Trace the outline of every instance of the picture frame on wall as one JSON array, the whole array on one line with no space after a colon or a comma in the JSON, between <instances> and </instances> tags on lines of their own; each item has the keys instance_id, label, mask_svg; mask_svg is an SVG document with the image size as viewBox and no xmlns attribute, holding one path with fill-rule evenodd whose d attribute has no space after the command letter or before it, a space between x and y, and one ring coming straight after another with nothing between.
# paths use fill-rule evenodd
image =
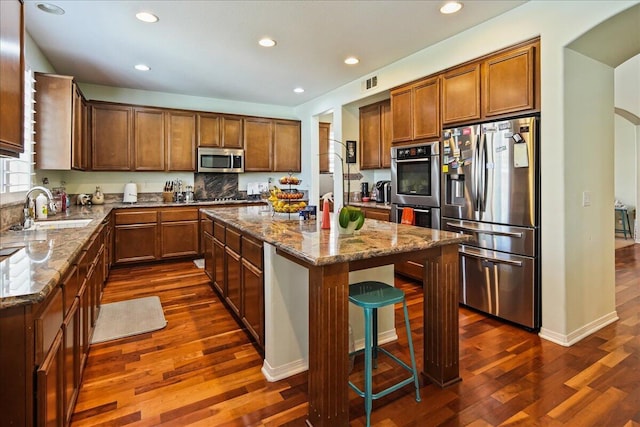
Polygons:
<instances>
[{"instance_id":1,"label":"picture frame on wall","mask_svg":"<svg viewBox=\"0 0 640 427\"><path fill-rule=\"evenodd\" d=\"M357 145L356 141L352 140L347 140L346 143L346 163L350 164L354 164L356 163L357 151Z\"/></svg>"}]
</instances>

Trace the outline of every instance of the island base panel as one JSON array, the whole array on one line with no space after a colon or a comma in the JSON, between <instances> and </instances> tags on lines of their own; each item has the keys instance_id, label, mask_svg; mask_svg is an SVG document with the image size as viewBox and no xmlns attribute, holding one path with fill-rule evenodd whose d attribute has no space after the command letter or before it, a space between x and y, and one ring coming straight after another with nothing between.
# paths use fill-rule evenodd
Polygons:
<instances>
[{"instance_id":1,"label":"island base panel","mask_svg":"<svg viewBox=\"0 0 640 427\"><path fill-rule=\"evenodd\" d=\"M307 423L315 427L328 426L326 427L349 426L348 390L346 386L348 379L348 286L343 285L348 282L349 269L347 262L317 267L310 267L309 272L309 375L308 379L309 399L309 411Z\"/></svg>"},{"instance_id":2,"label":"island base panel","mask_svg":"<svg viewBox=\"0 0 640 427\"><path fill-rule=\"evenodd\" d=\"M424 301L423 305L424 315L424 326L423 375L434 384L444 388L461 380L459 373L458 303L459 299L459 282L458 245L448 245L440 248L436 251L431 252L425 262L423 284Z\"/></svg>"}]
</instances>

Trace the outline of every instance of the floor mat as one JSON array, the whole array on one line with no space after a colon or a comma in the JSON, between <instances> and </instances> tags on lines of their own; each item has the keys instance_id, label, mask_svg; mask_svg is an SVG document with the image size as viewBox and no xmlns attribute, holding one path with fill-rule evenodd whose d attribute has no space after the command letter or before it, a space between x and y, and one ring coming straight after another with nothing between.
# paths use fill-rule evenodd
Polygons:
<instances>
[{"instance_id":1,"label":"floor mat","mask_svg":"<svg viewBox=\"0 0 640 427\"><path fill-rule=\"evenodd\" d=\"M158 296L147 297L106 304L102 304L91 343L93 344L145 333L164 328L167 323L163 313L162 305Z\"/></svg>"}]
</instances>

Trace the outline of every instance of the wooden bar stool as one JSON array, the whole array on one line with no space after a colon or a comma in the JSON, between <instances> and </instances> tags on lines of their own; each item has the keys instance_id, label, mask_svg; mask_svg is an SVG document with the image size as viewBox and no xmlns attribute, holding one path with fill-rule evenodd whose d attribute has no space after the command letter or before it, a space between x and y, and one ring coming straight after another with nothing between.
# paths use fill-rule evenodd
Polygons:
<instances>
[{"instance_id":1,"label":"wooden bar stool","mask_svg":"<svg viewBox=\"0 0 640 427\"><path fill-rule=\"evenodd\" d=\"M353 284L349 286L349 301L364 309L365 348L351 354L355 355L364 352L365 367L364 378L364 392L349 380L349 386L361 397L365 398L366 425L370 427L370 418L372 407L372 400L377 399L395 391L409 384L414 383L416 394L416 402L420 401L418 374L417 372L405 295L403 291L387 284L375 281L366 281ZM378 346L377 315L377 309L400 302L403 303L405 322L411 359L411 367L383 348ZM375 359L377 368L377 351L383 352L409 372L411 376L377 393L373 393L372 386L372 363Z\"/></svg>"}]
</instances>

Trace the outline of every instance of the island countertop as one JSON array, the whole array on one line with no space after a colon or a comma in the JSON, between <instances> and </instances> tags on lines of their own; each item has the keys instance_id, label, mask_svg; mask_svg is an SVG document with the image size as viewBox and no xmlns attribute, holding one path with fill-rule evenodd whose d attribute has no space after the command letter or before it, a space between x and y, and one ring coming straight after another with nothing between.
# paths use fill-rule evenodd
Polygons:
<instances>
[{"instance_id":1,"label":"island countertop","mask_svg":"<svg viewBox=\"0 0 640 427\"><path fill-rule=\"evenodd\" d=\"M337 224L332 216L330 229L322 229L320 219L299 222L297 214L278 214L273 216L262 207L229 207L201 210L213 218L240 229L256 238L272 245L284 252L315 266L355 261L372 257L391 255L465 242L471 238L462 234L370 219L366 220L363 227L352 235L339 235Z\"/></svg>"}]
</instances>

